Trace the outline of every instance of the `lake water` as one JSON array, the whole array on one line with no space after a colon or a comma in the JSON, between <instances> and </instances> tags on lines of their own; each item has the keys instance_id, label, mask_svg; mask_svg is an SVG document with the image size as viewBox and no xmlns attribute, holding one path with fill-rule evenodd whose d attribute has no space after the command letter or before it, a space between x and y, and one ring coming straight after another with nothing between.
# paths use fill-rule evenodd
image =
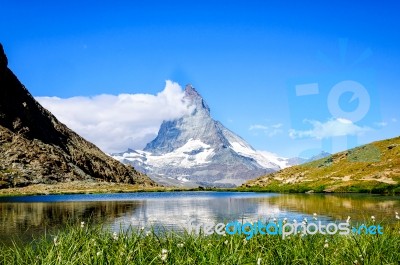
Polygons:
<instances>
[{"instance_id":1,"label":"lake water","mask_svg":"<svg viewBox=\"0 0 400 265\"><path fill-rule=\"evenodd\" d=\"M114 230L125 229L131 226L139 228L161 227L172 230L183 230L190 218L194 218L198 222L206 222L253 221L277 218L300 221L304 218L312 219L314 213L318 213L318 219L324 222L333 221L345 221L348 215L355 221L363 221L374 215L377 221L395 222L395 211L400 212L400 196L380 196L357 194L283 194L244 192L144 192L141 193L58 195L7 197L0 197L0 242L9 243L11 239L20 242L27 242L44 234L53 234L71 221L79 225L81 221L103 224Z\"/></svg>"}]
</instances>

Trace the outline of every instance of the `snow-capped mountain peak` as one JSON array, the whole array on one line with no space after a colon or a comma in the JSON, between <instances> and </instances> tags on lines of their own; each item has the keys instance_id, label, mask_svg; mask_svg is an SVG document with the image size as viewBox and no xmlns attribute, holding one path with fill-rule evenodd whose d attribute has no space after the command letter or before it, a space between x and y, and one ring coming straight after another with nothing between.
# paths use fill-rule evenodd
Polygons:
<instances>
[{"instance_id":1,"label":"snow-capped mountain peak","mask_svg":"<svg viewBox=\"0 0 400 265\"><path fill-rule=\"evenodd\" d=\"M225 127L219 122L212 119L208 105L193 86L187 84L184 98L193 108L191 112L178 119L170 121L164 121L161 125L157 136L154 140L147 144L143 151L133 151L112 155L117 159L125 163L129 163L142 170L155 180L165 184L173 184L213 186L230 186L239 185L247 180L285 167L284 161L270 154L257 151L243 139Z\"/></svg>"}]
</instances>

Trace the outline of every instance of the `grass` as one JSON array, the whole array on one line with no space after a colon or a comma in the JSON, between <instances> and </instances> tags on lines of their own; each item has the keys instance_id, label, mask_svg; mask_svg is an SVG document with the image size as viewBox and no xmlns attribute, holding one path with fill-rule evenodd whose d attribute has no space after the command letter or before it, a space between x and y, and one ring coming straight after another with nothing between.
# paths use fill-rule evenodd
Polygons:
<instances>
[{"instance_id":1,"label":"grass","mask_svg":"<svg viewBox=\"0 0 400 265\"><path fill-rule=\"evenodd\" d=\"M289 193L304 192L334 192L390 194L393 195L400 194L400 137L375 142L342 152L308 163L287 168L249 181L238 188L239 190L250 191L285 192Z\"/></svg>"},{"instance_id":2,"label":"grass","mask_svg":"<svg viewBox=\"0 0 400 265\"><path fill-rule=\"evenodd\" d=\"M155 192L180 191L199 190L203 189L196 189L168 187L157 186L153 187L144 187L140 185L136 185L121 183L104 182L100 182L92 181L94 182L80 181L75 181L71 182L63 182L52 184L38 184L15 188L0 189L0 197L13 196L38 195L60 194L86 194L109 193L118 193L141 192Z\"/></svg>"},{"instance_id":3,"label":"grass","mask_svg":"<svg viewBox=\"0 0 400 265\"><path fill-rule=\"evenodd\" d=\"M51 195L72 194L90 194L113 193L147 192L166 192L189 191L241 191L234 188L225 188L203 187L192 188L180 187L166 187L162 186L148 187L144 187L140 185L136 185L121 183L103 182L91 181L93 182L83 181L74 181L72 182L63 182L52 184L35 184L24 187L0 189L0 197L18 196L37 195L46 195L53 194ZM0 183L1 185L1 178Z\"/></svg>"},{"instance_id":4,"label":"grass","mask_svg":"<svg viewBox=\"0 0 400 265\"><path fill-rule=\"evenodd\" d=\"M398 222L390 228L385 228L383 235L331 235L327 236L319 234L303 236L297 235L284 239L279 236L264 236L258 235L249 240L244 239L244 235L227 236L213 235L208 236L183 233L166 233L162 235L142 230L126 232L116 234L97 226L78 225L71 226L55 235L40 238L24 246L17 245L0 247L0 264L7 264L116 264L279 264L397 264L400 260L400 223Z\"/></svg>"},{"instance_id":5,"label":"grass","mask_svg":"<svg viewBox=\"0 0 400 265\"><path fill-rule=\"evenodd\" d=\"M256 185L247 187L245 186L241 186L237 188L237 191L250 192L266 192L289 193L304 193L308 192L317 193L360 193L376 194L389 195L400 195L400 184L393 185L379 182L369 181L360 182L354 183L350 185L343 186L332 191L328 191L326 190L329 185L324 185L318 182L312 183L295 183L286 185L281 182L277 180L269 180L268 185Z\"/></svg>"}]
</instances>

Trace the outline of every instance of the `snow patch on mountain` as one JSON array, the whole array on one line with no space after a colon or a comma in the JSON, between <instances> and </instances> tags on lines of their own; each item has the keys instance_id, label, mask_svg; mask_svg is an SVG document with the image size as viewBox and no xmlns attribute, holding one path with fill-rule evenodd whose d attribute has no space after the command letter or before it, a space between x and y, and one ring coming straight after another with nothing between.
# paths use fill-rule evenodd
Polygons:
<instances>
[{"instance_id":1,"label":"snow patch on mountain","mask_svg":"<svg viewBox=\"0 0 400 265\"><path fill-rule=\"evenodd\" d=\"M281 169L280 168L279 165L275 163L266 157L261 153L253 149L251 149L245 146L238 142L233 142L232 144L231 142L232 148L232 149L237 153L246 157L248 157L254 159L257 163L263 167L268 168L273 168L277 170ZM278 165L278 167L275 166Z\"/></svg>"},{"instance_id":2,"label":"snow patch on mountain","mask_svg":"<svg viewBox=\"0 0 400 265\"><path fill-rule=\"evenodd\" d=\"M266 159L271 162L277 165L282 169L292 166L294 166L290 163L290 159L283 157L281 157L278 155L277 154L266 151L259 151L258 149L257 153L261 155Z\"/></svg>"},{"instance_id":3,"label":"snow patch on mountain","mask_svg":"<svg viewBox=\"0 0 400 265\"><path fill-rule=\"evenodd\" d=\"M210 109L198 92L189 84L185 90L184 100L188 102L191 108L191 112L178 119L163 122L155 139L146 145L143 151L133 150L118 154L113 154L114 158L122 162L130 164L143 171L155 180L164 184L176 185L181 184L185 186L195 185L210 186L236 186L248 180L270 172L276 171L288 166L287 160L271 153L257 151L243 139L225 127L219 122L212 119L210 113Z\"/></svg>"},{"instance_id":4,"label":"snow patch on mountain","mask_svg":"<svg viewBox=\"0 0 400 265\"><path fill-rule=\"evenodd\" d=\"M154 167L174 166L179 167L187 168L201 165L209 163L214 153L214 149L199 140L189 139L189 141L181 147L177 149L172 152L166 153L162 155L154 155L149 152L138 150L124 153L120 155L114 155L114 158L121 161L126 160L126 161L135 162L146 163Z\"/></svg>"}]
</instances>

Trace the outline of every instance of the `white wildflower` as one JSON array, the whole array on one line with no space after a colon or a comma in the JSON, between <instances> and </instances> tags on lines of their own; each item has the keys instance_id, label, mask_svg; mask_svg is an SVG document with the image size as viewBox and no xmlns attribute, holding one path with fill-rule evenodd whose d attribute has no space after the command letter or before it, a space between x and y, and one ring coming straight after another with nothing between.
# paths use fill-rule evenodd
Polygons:
<instances>
[{"instance_id":1,"label":"white wildflower","mask_svg":"<svg viewBox=\"0 0 400 265\"><path fill-rule=\"evenodd\" d=\"M224 243L226 246L228 244L228 240L225 240Z\"/></svg>"},{"instance_id":2,"label":"white wildflower","mask_svg":"<svg viewBox=\"0 0 400 265\"><path fill-rule=\"evenodd\" d=\"M167 259L168 255L168 250L166 249L162 249L160 257L162 261L165 261Z\"/></svg>"},{"instance_id":3,"label":"white wildflower","mask_svg":"<svg viewBox=\"0 0 400 265\"><path fill-rule=\"evenodd\" d=\"M317 213L314 213L313 216L313 220L317 220Z\"/></svg>"},{"instance_id":4,"label":"white wildflower","mask_svg":"<svg viewBox=\"0 0 400 265\"><path fill-rule=\"evenodd\" d=\"M346 223L350 223L350 221L351 217L349 216L348 215L346 222Z\"/></svg>"},{"instance_id":5,"label":"white wildflower","mask_svg":"<svg viewBox=\"0 0 400 265\"><path fill-rule=\"evenodd\" d=\"M57 235L56 237L54 237L53 241L55 246L57 246L59 244Z\"/></svg>"},{"instance_id":6,"label":"white wildflower","mask_svg":"<svg viewBox=\"0 0 400 265\"><path fill-rule=\"evenodd\" d=\"M114 240L118 240L118 235L115 231L113 234L113 238Z\"/></svg>"},{"instance_id":7,"label":"white wildflower","mask_svg":"<svg viewBox=\"0 0 400 265\"><path fill-rule=\"evenodd\" d=\"M98 256L100 256L102 253L103 252L99 251L95 254Z\"/></svg>"},{"instance_id":8,"label":"white wildflower","mask_svg":"<svg viewBox=\"0 0 400 265\"><path fill-rule=\"evenodd\" d=\"M257 261L257 265L261 265L261 263L262 259L260 258L258 258Z\"/></svg>"},{"instance_id":9,"label":"white wildflower","mask_svg":"<svg viewBox=\"0 0 400 265\"><path fill-rule=\"evenodd\" d=\"M247 243L247 239L245 239L247 238L243 239L243 244L246 245Z\"/></svg>"},{"instance_id":10,"label":"white wildflower","mask_svg":"<svg viewBox=\"0 0 400 265\"><path fill-rule=\"evenodd\" d=\"M162 261L166 261L166 260L168 256L168 254L161 254L160 257Z\"/></svg>"},{"instance_id":11,"label":"white wildflower","mask_svg":"<svg viewBox=\"0 0 400 265\"><path fill-rule=\"evenodd\" d=\"M327 244L326 242L324 245L324 248L328 248L329 246L328 242Z\"/></svg>"},{"instance_id":12,"label":"white wildflower","mask_svg":"<svg viewBox=\"0 0 400 265\"><path fill-rule=\"evenodd\" d=\"M375 220L375 216L371 216L372 221L374 222Z\"/></svg>"},{"instance_id":13,"label":"white wildflower","mask_svg":"<svg viewBox=\"0 0 400 265\"><path fill-rule=\"evenodd\" d=\"M283 224L286 224L287 223L287 219L286 216L283 220Z\"/></svg>"},{"instance_id":14,"label":"white wildflower","mask_svg":"<svg viewBox=\"0 0 400 265\"><path fill-rule=\"evenodd\" d=\"M80 228L83 228L85 224L85 223L86 222L82 221L80 226L82 227Z\"/></svg>"},{"instance_id":15,"label":"white wildflower","mask_svg":"<svg viewBox=\"0 0 400 265\"><path fill-rule=\"evenodd\" d=\"M179 248L181 248L185 245L182 243L178 243L177 246Z\"/></svg>"}]
</instances>

